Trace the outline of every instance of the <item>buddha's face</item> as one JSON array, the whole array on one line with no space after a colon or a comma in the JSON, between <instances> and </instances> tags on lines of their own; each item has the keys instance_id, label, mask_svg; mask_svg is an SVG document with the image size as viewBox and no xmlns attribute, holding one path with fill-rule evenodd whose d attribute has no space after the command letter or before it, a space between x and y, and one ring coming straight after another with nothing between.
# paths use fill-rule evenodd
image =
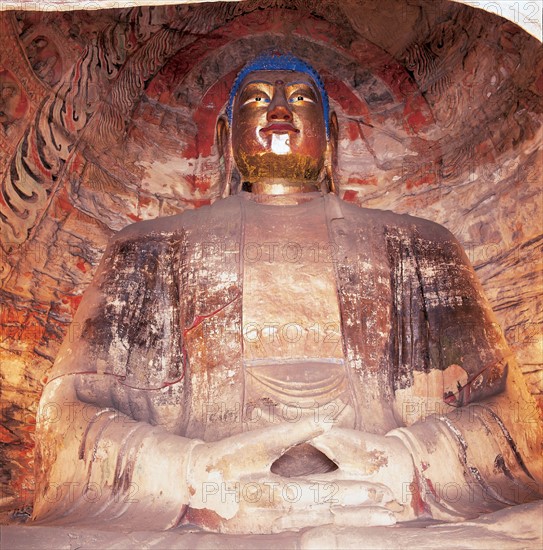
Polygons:
<instances>
[{"instance_id":1,"label":"buddha's face","mask_svg":"<svg viewBox=\"0 0 543 550\"><path fill-rule=\"evenodd\" d=\"M233 106L232 129L232 143L234 159L244 181L260 188L260 192L267 192L276 194L317 189L319 176L323 167L327 143L322 101L320 92L310 76L302 72L290 71L256 71L249 74L242 82Z\"/></svg>"}]
</instances>

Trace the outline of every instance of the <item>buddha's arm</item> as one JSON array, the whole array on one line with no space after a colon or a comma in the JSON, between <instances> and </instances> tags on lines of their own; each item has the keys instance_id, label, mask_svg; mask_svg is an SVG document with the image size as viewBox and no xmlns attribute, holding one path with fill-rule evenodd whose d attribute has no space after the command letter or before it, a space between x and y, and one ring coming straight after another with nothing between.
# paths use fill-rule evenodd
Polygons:
<instances>
[{"instance_id":1,"label":"buddha's arm","mask_svg":"<svg viewBox=\"0 0 543 550\"><path fill-rule=\"evenodd\" d=\"M111 407L93 405L79 400L76 389L77 378L88 375L75 374L60 377L50 382L45 388L40 405L37 430L37 483L34 516L37 520L61 520L64 516L69 523L81 523L113 520L118 525L133 528L165 529L176 525L184 512L189 499L186 477L190 452L197 442L169 433L162 428L145 422L138 422Z\"/></svg>"},{"instance_id":2,"label":"buddha's arm","mask_svg":"<svg viewBox=\"0 0 543 550\"><path fill-rule=\"evenodd\" d=\"M187 462L196 442L174 434L171 426L161 426L164 422L149 394L158 394L147 389L164 381L160 366L165 364L169 373L177 367L176 358L180 356L178 334L173 326L177 321L171 278L175 265L164 268L172 259L172 248L165 238L127 239L122 236L110 244L94 280L84 296L70 330L57 357L50 379L43 392L38 413L36 433L37 445L36 463L37 483L34 516L36 520L57 520L65 517L68 522L110 520L133 527L169 528L178 522L189 500L186 482ZM169 387L170 406L176 387ZM153 333L158 342L152 342Z\"/></svg>"},{"instance_id":3,"label":"buddha's arm","mask_svg":"<svg viewBox=\"0 0 543 550\"><path fill-rule=\"evenodd\" d=\"M413 454L419 488L406 486L406 498L416 498L417 489L430 507L433 515L442 518L474 515L485 511L540 498L543 493L541 451L543 433L536 405L526 386L519 368L505 341L471 265L461 247L449 233L440 236L447 245L444 269L451 273L449 294L440 291L438 286L428 285L426 295L430 295L425 312L426 317L439 326L438 334L430 335L436 342L442 370L452 363L467 368L468 379L457 393L447 396L458 407L445 414L434 414L409 426L390 432L402 440ZM447 319L445 329L441 319Z\"/></svg>"},{"instance_id":4,"label":"buddha's arm","mask_svg":"<svg viewBox=\"0 0 543 550\"><path fill-rule=\"evenodd\" d=\"M439 519L460 519L513 504L541 498L543 477L541 458L543 434L536 407L466 256L456 239L441 226L425 221L412 232L399 232L395 255L391 254L395 295L393 310L396 320L395 330L401 339L389 368L402 370L404 387L396 389L396 411L404 424L418 407L438 411L406 426L395 429L384 436L360 431L334 428L311 443L338 463L336 478L363 479L387 485L404 508L399 520L409 520L427 511ZM463 387L459 388L454 380L445 381L449 376L462 376Z\"/></svg>"},{"instance_id":5,"label":"buddha's arm","mask_svg":"<svg viewBox=\"0 0 543 550\"><path fill-rule=\"evenodd\" d=\"M543 496L541 453L542 435L540 422L533 399L527 392L518 367L510 359L507 371L507 387L503 393L477 403L472 403L445 415L432 415L408 427L396 429L388 434L400 438L412 454L417 475L415 486L405 482L403 500L408 501L421 497L434 517L444 519L459 517L468 517L509 505L523 503Z\"/></svg>"}]
</instances>

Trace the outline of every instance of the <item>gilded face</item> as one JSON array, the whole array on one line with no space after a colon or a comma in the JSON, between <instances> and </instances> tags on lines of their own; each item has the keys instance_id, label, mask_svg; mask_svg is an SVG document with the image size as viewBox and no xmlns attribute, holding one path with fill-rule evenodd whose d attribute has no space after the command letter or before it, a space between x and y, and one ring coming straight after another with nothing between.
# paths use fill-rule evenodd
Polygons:
<instances>
[{"instance_id":1,"label":"gilded face","mask_svg":"<svg viewBox=\"0 0 543 550\"><path fill-rule=\"evenodd\" d=\"M244 181L272 183L277 182L287 186L317 181L323 167L327 142L321 94L310 76L302 72L282 71L256 71L249 74L242 82L233 106L232 129L232 144L235 161Z\"/></svg>"}]
</instances>

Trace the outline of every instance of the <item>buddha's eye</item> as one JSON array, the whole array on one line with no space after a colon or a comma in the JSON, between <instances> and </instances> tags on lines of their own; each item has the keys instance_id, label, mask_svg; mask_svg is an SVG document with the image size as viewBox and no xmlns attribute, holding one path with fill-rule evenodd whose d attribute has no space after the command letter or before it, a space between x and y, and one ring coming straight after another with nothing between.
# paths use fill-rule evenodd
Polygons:
<instances>
[{"instance_id":1,"label":"buddha's eye","mask_svg":"<svg viewBox=\"0 0 543 550\"><path fill-rule=\"evenodd\" d=\"M262 104L266 104L270 102L270 100L266 94L256 94L246 99L243 103L243 105L252 104L250 103Z\"/></svg>"},{"instance_id":2,"label":"buddha's eye","mask_svg":"<svg viewBox=\"0 0 543 550\"><path fill-rule=\"evenodd\" d=\"M290 104L291 103L297 103L301 102L314 103L314 102L311 98L304 94L298 93L294 93L289 99Z\"/></svg>"}]
</instances>

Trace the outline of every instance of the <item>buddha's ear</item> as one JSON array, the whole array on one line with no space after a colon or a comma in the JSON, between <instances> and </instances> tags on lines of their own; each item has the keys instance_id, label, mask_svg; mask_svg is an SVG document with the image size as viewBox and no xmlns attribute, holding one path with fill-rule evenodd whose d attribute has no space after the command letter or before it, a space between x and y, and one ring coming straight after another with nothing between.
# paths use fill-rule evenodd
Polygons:
<instances>
[{"instance_id":1,"label":"buddha's ear","mask_svg":"<svg viewBox=\"0 0 543 550\"><path fill-rule=\"evenodd\" d=\"M219 193L222 198L225 198L231 194L232 190L231 188L233 163L230 136L229 134L230 130L227 118L222 114L217 121L216 130L216 140L219 157L221 184Z\"/></svg>"},{"instance_id":2,"label":"buddha's ear","mask_svg":"<svg viewBox=\"0 0 543 550\"><path fill-rule=\"evenodd\" d=\"M216 130L216 140L219 156L219 157L223 158L227 155L228 149L229 127L228 121L224 115L221 115L217 121Z\"/></svg>"},{"instance_id":3,"label":"buddha's ear","mask_svg":"<svg viewBox=\"0 0 543 550\"><path fill-rule=\"evenodd\" d=\"M339 126L338 119L336 114L333 110L330 114L329 128L330 130L330 143L332 154L332 162L333 166L337 166L337 155L339 135Z\"/></svg>"},{"instance_id":4,"label":"buddha's ear","mask_svg":"<svg viewBox=\"0 0 543 550\"><path fill-rule=\"evenodd\" d=\"M327 149L327 155L326 170L328 181L329 191L338 195L339 191L335 175L336 175L337 163L337 157L339 134L339 126L336 113L332 111L330 114L329 125L329 135Z\"/></svg>"}]
</instances>

